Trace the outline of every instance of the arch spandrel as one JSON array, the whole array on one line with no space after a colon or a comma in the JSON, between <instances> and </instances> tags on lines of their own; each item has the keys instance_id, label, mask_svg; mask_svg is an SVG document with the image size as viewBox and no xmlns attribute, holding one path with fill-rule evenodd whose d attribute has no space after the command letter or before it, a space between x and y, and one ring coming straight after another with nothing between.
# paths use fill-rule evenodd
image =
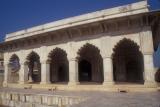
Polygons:
<instances>
[{"instance_id":1,"label":"arch spandrel","mask_svg":"<svg viewBox=\"0 0 160 107\"><path fill-rule=\"evenodd\" d=\"M20 54L17 52L12 52L10 53L4 53L4 64L9 64L10 60L14 57L18 57L20 63L21 59L21 54Z\"/></svg>"},{"instance_id":2,"label":"arch spandrel","mask_svg":"<svg viewBox=\"0 0 160 107\"><path fill-rule=\"evenodd\" d=\"M61 48L57 47L53 49L48 53L47 57L47 61L50 61L53 54L57 52L61 52L66 54L64 55L68 56L67 51ZM68 58L69 57L67 57L67 58Z\"/></svg>"},{"instance_id":3,"label":"arch spandrel","mask_svg":"<svg viewBox=\"0 0 160 107\"><path fill-rule=\"evenodd\" d=\"M132 40L127 38L124 38L120 40L119 41L114 47L113 50L119 46L123 43L124 45L124 43L129 44L127 43L132 44L138 47L139 49L140 47L136 42Z\"/></svg>"},{"instance_id":4,"label":"arch spandrel","mask_svg":"<svg viewBox=\"0 0 160 107\"><path fill-rule=\"evenodd\" d=\"M34 55L38 56L40 59L40 56L37 52L33 51L31 51L26 57L26 61L28 61L31 56Z\"/></svg>"},{"instance_id":5,"label":"arch spandrel","mask_svg":"<svg viewBox=\"0 0 160 107\"><path fill-rule=\"evenodd\" d=\"M20 60L17 54L12 54L9 60L9 62L16 58L19 60Z\"/></svg>"},{"instance_id":6,"label":"arch spandrel","mask_svg":"<svg viewBox=\"0 0 160 107\"><path fill-rule=\"evenodd\" d=\"M82 49L85 48L91 47L97 49L101 56L102 56L101 52L102 53L100 49L101 49L101 48L94 44L89 42L90 43L86 42L88 43L84 43L77 48L76 57L77 58L79 58L79 54Z\"/></svg>"},{"instance_id":7,"label":"arch spandrel","mask_svg":"<svg viewBox=\"0 0 160 107\"><path fill-rule=\"evenodd\" d=\"M22 62L24 63L28 61L28 59L27 59L29 56L30 55L33 53L34 53L39 56L40 60L42 59L41 55L42 57L41 53L41 49L39 48L40 49L35 49L23 50L22 54L21 52L21 58L24 60Z\"/></svg>"}]
</instances>

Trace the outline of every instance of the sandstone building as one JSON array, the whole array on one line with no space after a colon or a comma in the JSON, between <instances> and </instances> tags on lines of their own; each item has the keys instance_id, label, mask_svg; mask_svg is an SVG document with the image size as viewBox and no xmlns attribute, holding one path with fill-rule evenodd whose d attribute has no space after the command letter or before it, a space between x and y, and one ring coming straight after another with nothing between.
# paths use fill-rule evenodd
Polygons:
<instances>
[{"instance_id":1,"label":"sandstone building","mask_svg":"<svg viewBox=\"0 0 160 107\"><path fill-rule=\"evenodd\" d=\"M153 64L153 53L157 48L160 41L159 37L160 33L160 11L149 11L147 1L142 1L136 3L99 11L65 19L58 21L49 23L31 28L8 34L7 34L4 42L0 46L4 53L4 64L5 68L4 81L3 83L4 87L17 87L21 88L29 86L33 88L44 88L57 87L58 89L75 90L116 90L125 86L128 88L139 88L154 89L158 87L158 82L155 81L155 77L156 71Z\"/></svg>"}]
</instances>

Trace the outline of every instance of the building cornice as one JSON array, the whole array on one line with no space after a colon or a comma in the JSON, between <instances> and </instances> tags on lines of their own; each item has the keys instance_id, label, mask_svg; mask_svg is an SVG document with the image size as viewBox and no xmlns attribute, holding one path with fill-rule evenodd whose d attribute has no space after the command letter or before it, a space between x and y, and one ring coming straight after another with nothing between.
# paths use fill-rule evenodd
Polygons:
<instances>
[{"instance_id":1,"label":"building cornice","mask_svg":"<svg viewBox=\"0 0 160 107\"><path fill-rule=\"evenodd\" d=\"M145 13L149 11L148 8L147 2L146 1L143 1L139 2L123 6L115 7L116 8L107 9L86 14L78 16L65 19L49 23L38 26L23 30L12 33L6 35L6 37L5 41L10 41L23 38L32 36L37 35L44 33L50 32L66 28L68 28L81 25L95 22L99 21L108 20L114 18L122 17L127 16L133 15L141 13Z\"/></svg>"}]
</instances>

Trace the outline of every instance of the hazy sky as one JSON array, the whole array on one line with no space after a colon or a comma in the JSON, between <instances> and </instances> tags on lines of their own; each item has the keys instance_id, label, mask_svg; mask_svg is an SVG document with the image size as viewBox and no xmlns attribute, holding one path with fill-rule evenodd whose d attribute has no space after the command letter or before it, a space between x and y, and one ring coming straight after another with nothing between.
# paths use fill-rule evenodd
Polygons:
<instances>
[{"instance_id":1,"label":"hazy sky","mask_svg":"<svg viewBox=\"0 0 160 107\"><path fill-rule=\"evenodd\" d=\"M0 0L0 40L1 42L3 37L4 39L5 34L13 32L31 27L49 22L61 19L68 17L74 16L82 14L99 10L113 7L121 5L135 2L141 0ZM151 9L158 9L160 6L160 1L156 0L150 0L149 3L151 5Z\"/></svg>"}]
</instances>

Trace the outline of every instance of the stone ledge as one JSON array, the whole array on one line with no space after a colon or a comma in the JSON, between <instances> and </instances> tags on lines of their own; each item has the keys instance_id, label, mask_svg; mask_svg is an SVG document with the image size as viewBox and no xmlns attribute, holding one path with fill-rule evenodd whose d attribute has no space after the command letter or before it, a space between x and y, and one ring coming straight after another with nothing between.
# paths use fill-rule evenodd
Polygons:
<instances>
[{"instance_id":1,"label":"stone ledge","mask_svg":"<svg viewBox=\"0 0 160 107\"><path fill-rule=\"evenodd\" d=\"M0 92L0 105L3 105L13 107L21 107L22 104L23 106L24 107L35 107L35 105L39 105L44 107L53 106L61 107L64 106L68 106L72 105L77 104L85 100L85 98L79 97L66 96L52 95L41 95L35 94L37 95L31 94L22 94L11 92Z\"/></svg>"},{"instance_id":2,"label":"stone ledge","mask_svg":"<svg viewBox=\"0 0 160 107\"><path fill-rule=\"evenodd\" d=\"M156 84L133 84L135 85L131 84L117 84L113 83L115 84L110 83L110 85L108 82L100 85L91 85L87 84L89 85L75 84L62 85L54 84L48 84L44 85L40 84L22 84L24 85L16 84L8 84L6 85L10 88L17 88L24 89L24 87L33 87L31 88L26 88L29 89L40 89L50 91L60 90L73 91L103 91L114 92L118 92L118 89L124 89L122 88L126 89L127 88L130 92L134 92L134 91L138 92L139 90L141 93L142 89L144 91L157 91L157 89L160 85L159 86L156 82Z\"/></svg>"}]
</instances>

